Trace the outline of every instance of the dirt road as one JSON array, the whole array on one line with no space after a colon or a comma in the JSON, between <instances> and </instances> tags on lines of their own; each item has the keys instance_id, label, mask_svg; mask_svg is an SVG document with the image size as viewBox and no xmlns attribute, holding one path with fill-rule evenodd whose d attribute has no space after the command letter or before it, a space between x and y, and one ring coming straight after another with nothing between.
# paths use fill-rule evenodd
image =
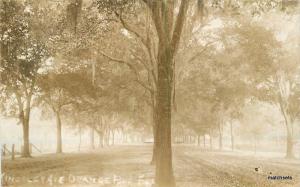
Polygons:
<instances>
[{"instance_id":1,"label":"dirt road","mask_svg":"<svg viewBox=\"0 0 300 187\"><path fill-rule=\"evenodd\" d=\"M102 186L109 187L113 186L136 187L149 187L153 184L154 172L154 167L149 164L151 157L151 146L116 146L95 151L91 153L67 153L59 155L52 154L26 159L19 158L14 161L6 160L2 160L2 181L5 186L23 186L27 187L38 186L66 186L70 187L81 186ZM300 160L294 160L257 158L249 156L243 156L229 152L217 152L201 151L198 147L184 146L174 146L174 168L177 186L181 187L265 187L274 186L283 187L287 186L300 187ZM274 176L281 176L284 178L274 180Z\"/></svg>"}]
</instances>

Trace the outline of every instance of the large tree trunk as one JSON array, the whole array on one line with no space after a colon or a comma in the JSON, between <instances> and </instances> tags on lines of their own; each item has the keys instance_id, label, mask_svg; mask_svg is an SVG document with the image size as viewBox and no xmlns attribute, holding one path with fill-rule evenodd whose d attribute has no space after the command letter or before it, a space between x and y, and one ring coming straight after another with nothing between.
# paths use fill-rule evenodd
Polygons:
<instances>
[{"instance_id":1,"label":"large tree trunk","mask_svg":"<svg viewBox=\"0 0 300 187\"><path fill-rule=\"evenodd\" d=\"M212 135L210 133L210 149L212 150L213 149L212 142Z\"/></svg>"},{"instance_id":2,"label":"large tree trunk","mask_svg":"<svg viewBox=\"0 0 300 187\"><path fill-rule=\"evenodd\" d=\"M109 146L110 146L110 129L107 129L105 135L106 133L105 137L106 136L105 140L106 138L106 145Z\"/></svg>"},{"instance_id":3,"label":"large tree trunk","mask_svg":"<svg viewBox=\"0 0 300 187\"><path fill-rule=\"evenodd\" d=\"M164 51L161 51L161 53L158 65L158 79L157 102L157 126L156 133L157 139L156 150L157 148L156 155L156 172L155 183L160 187L171 187L175 186L174 176L173 175L172 160L171 137L171 107L172 85L172 79L173 75L172 62L173 62L168 48L164 48Z\"/></svg>"},{"instance_id":4,"label":"large tree trunk","mask_svg":"<svg viewBox=\"0 0 300 187\"><path fill-rule=\"evenodd\" d=\"M29 132L29 115L27 118L26 116L25 114L22 125L23 129L23 144L22 157L31 157L30 150Z\"/></svg>"},{"instance_id":5,"label":"large tree trunk","mask_svg":"<svg viewBox=\"0 0 300 187\"><path fill-rule=\"evenodd\" d=\"M286 130L287 134L286 139L286 158L295 158L294 151L294 144L293 125L293 121L291 117L288 112L288 110L281 101L280 104L280 108L285 120Z\"/></svg>"},{"instance_id":6,"label":"large tree trunk","mask_svg":"<svg viewBox=\"0 0 300 187\"><path fill-rule=\"evenodd\" d=\"M82 129L80 124L79 126L79 142L78 149L79 153L81 149L82 135Z\"/></svg>"},{"instance_id":7,"label":"large tree trunk","mask_svg":"<svg viewBox=\"0 0 300 187\"><path fill-rule=\"evenodd\" d=\"M153 151L152 155L151 164L155 164L156 160L156 150L157 138L156 133L157 129L156 131L157 123L157 118L155 102L155 97L153 93L152 98L152 116L153 120L152 118L153 128Z\"/></svg>"},{"instance_id":8,"label":"large tree trunk","mask_svg":"<svg viewBox=\"0 0 300 187\"><path fill-rule=\"evenodd\" d=\"M175 183L173 173L172 163L171 132L171 114L172 112L171 107L173 79L174 75L173 68L174 67L173 60L178 47L188 7L188 1L181 1L178 11L175 17L175 1L143 1L148 5L151 12L152 19L155 26L156 32L159 40L157 48L158 49L157 60L157 93L155 101L156 101L157 126L156 131L156 167L155 184L159 187L174 187Z\"/></svg>"},{"instance_id":9,"label":"large tree trunk","mask_svg":"<svg viewBox=\"0 0 300 187\"><path fill-rule=\"evenodd\" d=\"M287 130L286 153L286 158L293 158L295 157L293 148L294 144L293 139L294 139L293 128L294 118L290 115L289 100L288 100L291 95L291 87L292 83L287 79L285 74L281 74L281 75L278 82L279 84L280 91L279 100L279 104L281 112L285 120L286 130Z\"/></svg>"},{"instance_id":10,"label":"large tree trunk","mask_svg":"<svg viewBox=\"0 0 300 187\"><path fill-rule=\"evenodd\" d=\"M94 138L94 129L93 125L90 129L90 147L92 150L95 149L95 146L94 141L95 143Z\"/></svg>"},{"instance_id":11,"label":"large tree trunk","mask_svg":"<svg viewBox=\"0 0 300 187\"><path fill-rule=\"evenodd\" d=\"M153 166L156 162L156 144L157 142L156 137L157 139L156 132L156 126L157 125L153 124L153 142L154 140L153 145L153 151L152 156L151 163Z\"/></svg>"},{"instance_id":12,"label":"large tree trunk","mask_svg":"<svg viewBox=\"0 0 300 187\"><path fill-rule=\"evenodd\" d=\"M99 147L103 148L104 146L104 133L102 132L98 134L99 136Z\"/></svg>"},{"instance_id":13,"label":"large tree trunk","mask_svg":"<svg viewBox=\"0 0 300 187\"><path fill-rule=\"evenodd\" d=\"M287 134L286 141L287 145L286 150L286 158L295 158L294 151L294 145L293 138L294 140L293 133L293 125L292 127L293 123L290 121L289 120L286 124Z\"/></svg>"},{"instance_id":14,"label":"large tree trunk","mask_svg":"<svg viewBox=\"0 0 300 187\"><path fill-rule=\"evenodd\" d=\"M55 114L56 114L56 118L57 132L57 140L56 153L62 153L62 127L60 115L58 111L56 111Z\"/></svg>"},{"instance_id":15,"label":"large tree trunk","mask_svg":"<svg viewBox=\"0 0 300 187\"><path fill-rule=\"evenodd\" d=\"M112 136L112 144L114 147L115 141L115 133L114 129L111 130Z\"/></svg>"},{"instance_id":16,"label":"large tree trunk","mask_svg":"<svg viewBox=\"0 0 300 187\"><path fill-rule=\"evenodd\" d=\"M21 122L22 120L23 134L23 144L22 157L31 157L30 147L29 134L29 130L30 112L30 102L31 98L28 98L26 104L25 111L24 113L23 106L20 105L21 109L20 116Z\"/></svg>"},{"instance_id":17,"label":"large tree trunk","mask_svg":"<svg viewBox=\"0 0 300 187\"><path fill-rule=\"evenodd\" d=\"M222 125L223 124L219 123L219 150L222 150L223 148L223 140L222 142L223 138Z\"/></svg>"},{"instance_id":18,"label":"large tree trunk","mask_svg":"<svg viewBox=\"0 0 300 187\"><path fill-rule=\"evenodd\" d=\"M230 124L231 138L231 148L233 152L234 150L234 141L233 128L232 121Z\"/></svg>"}]
</instances>

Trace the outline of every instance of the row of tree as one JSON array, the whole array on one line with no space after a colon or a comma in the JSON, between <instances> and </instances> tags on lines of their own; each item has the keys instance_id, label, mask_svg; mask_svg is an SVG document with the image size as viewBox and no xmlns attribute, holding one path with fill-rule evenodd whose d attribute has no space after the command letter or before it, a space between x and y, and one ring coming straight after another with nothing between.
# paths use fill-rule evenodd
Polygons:
<instances>
[{"instance_id":1,"label":"row of tree","mask_svg":"<svg viewBox=\"0 0 300 187\"><path fill-rule=\"evenodd\" d=\"M294 15L293 5L275 0L232 1L228 0L163 1L141 0L77 0L61 2L51 1L33 1L3 0L0 7L1 21L0 36L1 56L0 67L1 111L7 116L17 117L22 125L24 142L23 156L30 156L29 142L30 114L32 107L38 107L51 117L55 116L57 128L57 153L62 152L62 139L61 126L64 119L75 128L89 127L102 138L110 134L111 129L130 129L152 131L154 139L152 163L156 165L156 185L166 187L175 185L172 166L172 122L176 129L188 129L199 135L211 134L216 131L222 136L222 124L242 119L241 108L255 100L273 104L279 108L284 118L287 131L287 157L293 157L294 127L299 114L299 64L297 60L297 49L287 45L287 41L279 41L274 30L268 28L273 25L263 22L270 13L275 11L277 15Z\"/></svg>"}]
</instances>

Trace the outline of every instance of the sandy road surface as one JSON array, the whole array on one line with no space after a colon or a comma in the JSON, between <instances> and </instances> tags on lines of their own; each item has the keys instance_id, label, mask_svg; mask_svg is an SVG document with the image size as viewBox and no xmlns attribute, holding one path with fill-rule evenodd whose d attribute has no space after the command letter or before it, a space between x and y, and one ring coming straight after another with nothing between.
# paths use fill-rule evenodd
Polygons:
<instances>
[{"instance_id":1,"label":"sandy road surface","mask_svg":"<svg viewBox=\"0 0 300 187\"><path fill-rule=\"evenodd\" d=\"M225 187L267 187L271 186L282 187L291 186L300 187L300 161L289 161L282 159L265 159L248 156L240 156L226 153L216 152L204 152L199 150L190 151L190 148L182 147L175 150L175 157L174 161L177 184L182 182L182 186ZM268 176L291 176L293 180L272 180L268 179ZM255 170L256 167L258 171Z\"/></svg>"},{"instance_id":2,"label":"sandy road surface","mask_svg":"<svg viewBox=\"0 0 300 187\"><path fill-rule=\"evenodd\" d=\"M67 153L60 155L47 155L26 159L18 159L14 161L6 160L2 160L2 178L4 186L23 186L27 187L38 186L94 186L103 186L108 187L113 186L136 187L150 187L153 182L154 174L154 167L149 164L151 157L151 146L116 146L118 147L107 148L90 153ZM260 187L266 187L270 186L283 187L287 186L294 187L300 187L300 161L296 160L290 161L282 159L268 159L256 158L249 156L241 156L226 152L205 152L196 147L179 146L175 146L174 151L174 168L177 186L182 187ZM270 180L267 176L291 176L293 180ZM258 167L258 171L254 170Z\"/></svg>"}]
</instances>

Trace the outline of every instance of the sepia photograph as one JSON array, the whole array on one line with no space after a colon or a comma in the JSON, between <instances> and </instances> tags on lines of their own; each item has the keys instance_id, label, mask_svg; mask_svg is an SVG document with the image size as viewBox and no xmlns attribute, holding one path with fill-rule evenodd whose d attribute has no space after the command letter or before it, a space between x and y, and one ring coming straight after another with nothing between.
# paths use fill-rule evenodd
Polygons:
<instances>
[{"instance_id":1,"label":"sepia photograph","mask_svg":"<svg viewBox=\"0 0 300 187\"><path fill-rule=\"evenodd\" d=\"M0 0L0 169L0 187L300 187L300 0Z\"/></svg>"}]
</instances>

